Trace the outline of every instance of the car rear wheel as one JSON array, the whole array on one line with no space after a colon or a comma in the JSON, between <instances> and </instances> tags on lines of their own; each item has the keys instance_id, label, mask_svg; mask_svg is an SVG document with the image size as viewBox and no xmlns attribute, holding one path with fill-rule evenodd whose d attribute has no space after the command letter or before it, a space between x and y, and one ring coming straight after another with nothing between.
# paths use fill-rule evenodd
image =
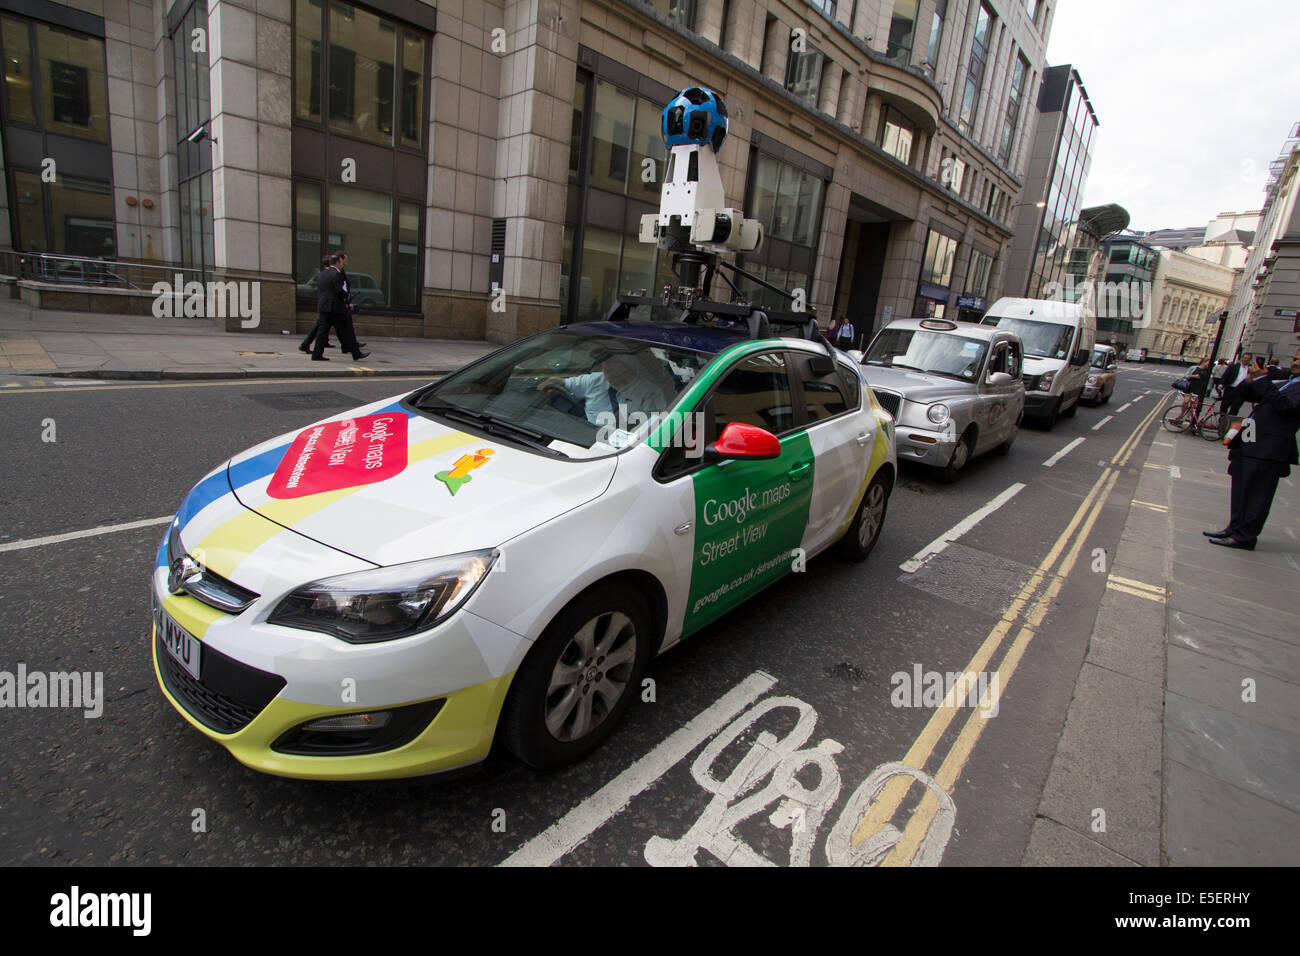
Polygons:
<instances>
[{"instance_id":1,"label":"car rear wheel","mask_svg":"<svg viewBox=\"0 0 1300 956\"><path fill-rule=\"evenodd\" d=\"M650 657L653 640L650 613L643 597L632 587L617 584L588 591L565 608L548 627L516 673L503 717L504 738L510 750L523 762L542 770L556 769L579 760L597 748L609 736L634 697Z\"/></svg>"},{"instance_id":2,"label":"car rear wheel","mask_svg":"<svg viewBox=\"0 0 1300 956\"><path fill-rule=\"evenodd\" d=\"M885 474L877 473L868 486L849 529L835 546L836 555L846 560L857 561L864 560L875 546L885 521L891 482Z\"/></svg>"}]
</instances>

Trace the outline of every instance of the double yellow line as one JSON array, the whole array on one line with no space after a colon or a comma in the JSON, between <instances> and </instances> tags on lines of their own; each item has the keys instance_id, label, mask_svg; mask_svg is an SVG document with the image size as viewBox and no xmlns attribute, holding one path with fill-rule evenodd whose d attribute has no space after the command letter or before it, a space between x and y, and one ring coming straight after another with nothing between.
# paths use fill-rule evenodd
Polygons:
<instances>
[{"instance_id":1,"label":"double yellow line","mask_svg":"<svg viewBox=\"0 0 1300 956\"><path fill-rule=\"evenodd\" d=\"M1009 635L1016 631L997 669L985 685L997 693L1004 691L1026 650L1075 565L1079 555L1118 478L1148 428L1163 410L1164 402L1158 402L1125 441L1102 472L1062 532L967 665L962 676L942 702L903 759L904 764L923 771L980 673L984 672ZM989 720L981 714L992 705L987 693L973 710L932 778L945 793L952 790ZM857 845L889 826L916 779L908 775L896 775L889 780L853 833L852 844ZM881 865L910 866L939 808L939 801L927 787L897 842Z\"/></svg>"}]
</instances>

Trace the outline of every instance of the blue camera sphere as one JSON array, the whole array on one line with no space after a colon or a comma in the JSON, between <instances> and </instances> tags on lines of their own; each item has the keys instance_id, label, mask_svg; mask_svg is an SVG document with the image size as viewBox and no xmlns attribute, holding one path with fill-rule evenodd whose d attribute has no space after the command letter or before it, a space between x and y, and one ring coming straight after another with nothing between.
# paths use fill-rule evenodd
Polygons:
<instances>
[{"instance_id":1,"label":"blue camera sphere","mask_svg":"<svg viewBox=\"0 0 1300 956\"><path fill-rule=\"evenodd\" d=\"M720 95L706 88L693 87L682 91L664 108L662 115L662 130L665 141L669 148L681 145L710 145L716 153L727 135L728 116L725 104Z\"/></svg>"}]
</instances>

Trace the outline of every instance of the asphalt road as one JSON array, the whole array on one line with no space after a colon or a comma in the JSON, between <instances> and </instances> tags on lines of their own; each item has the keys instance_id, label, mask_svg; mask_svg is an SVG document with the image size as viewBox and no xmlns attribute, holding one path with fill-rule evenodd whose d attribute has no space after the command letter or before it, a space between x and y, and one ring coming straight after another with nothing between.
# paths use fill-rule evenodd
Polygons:
<instances>
[{"instance_id":1,"label":"asphalt road","mask_svg":"<svg viewBox=\"0 0 1300 956\"><path fill-rule=\"evenodd\" d=\"M0 474L0 669L103 671L107 701L98 720L70 710L0 709L0 864L218 863L496 864L505 861L632 865L690 859L703 865L765 858L775 863L844 861L849 836L873 794L896 800L892 821L919 860L947 864L1017 864L1024 850L1103 589L1096 548L1113 553L1156 422L1126 445L1174 376L1173 370L1121 364L1117 391L1108 406L1084 409L1049 432L1023 427L1009 455L977 458L954 486L943 486L924 470L903 468L881 540L865 565L822 556L651 665L656 701L636 704L608 745L581 764L553 774L536 773L500 752L462 778L376 784L323 784L272 778L244 768L175 713L155 685L150 660L148 578L163 525L11 550L5 544L171 514L200 476L238 450L337 411L415 387L396 380L277 384L254 382L0 389L0 437L7 452ZM894 705L892 675L968 668L1002 675L995 716L959 708L947 724L936 724L936 707ZM899 568L920 549L1019 482L1025 487L911 575ZM738 767L768 747L784 769L737 795ZM945 784L877 787L905 757ZM1016 596L996 657L975 668ZM721 728L747 705L748 727ZM1044 561L1078 557L1068 574ZM1049 467L1043 463L1081 437L1083 441ZM1036 605L1043 620L1023 636ZM195 810L202 810L207 829L195 833ZM800 804L785 798L803 787Z\"/></svg>"}]
</instances>

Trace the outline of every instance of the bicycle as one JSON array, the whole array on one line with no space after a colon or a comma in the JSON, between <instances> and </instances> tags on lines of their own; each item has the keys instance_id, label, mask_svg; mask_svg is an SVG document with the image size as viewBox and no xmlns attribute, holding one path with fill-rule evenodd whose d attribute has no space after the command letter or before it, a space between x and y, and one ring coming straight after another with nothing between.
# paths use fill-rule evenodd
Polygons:
<instances>
[{"instance_id":1,"label":"bicycle","mask_svg":"<svg viewBox=\"0 0 1300 956\"><path fill-rule=\"evenodd\" d=\"M1164 427L1175 434L1190 431L1208 441L1219 441L1226 435L1228 419L1222 412L1221 401L1213 399L1209 401L1198 399L1195 395L1183 393L1182 404L1172 406L1166 411L1162 419Z\"/></svg>"}]
</instances>

